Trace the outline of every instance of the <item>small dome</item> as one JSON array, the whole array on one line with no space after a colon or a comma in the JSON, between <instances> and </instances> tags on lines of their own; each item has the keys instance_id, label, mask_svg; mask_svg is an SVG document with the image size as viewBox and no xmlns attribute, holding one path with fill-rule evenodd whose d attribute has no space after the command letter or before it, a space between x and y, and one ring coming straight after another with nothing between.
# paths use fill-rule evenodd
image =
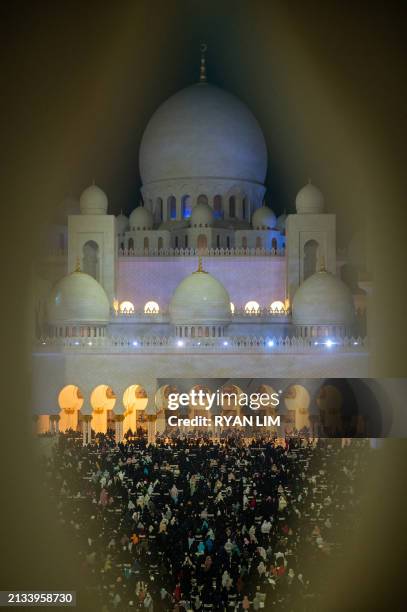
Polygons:
<instances>
[{"instance_id":1,"label":"small dome","mask_svg":"<svg viewBox=\"0 0 407 612\"><path fill-rule=\"evenodd\" d=\"M262 206L255 211L252 217L252 227L255 229L273 229L276 225L276 217L273 211L267 206Z\"/></svg>"},{"instance_id":2,"label":"small dome","mask_svg":"<svg viewBox=\"0 0 407 612\"><path fill-rule=\"evenodd\" d=\"M296 207L297 213L301 214L306 213L318 214L323 213L324 209L324 198L322 192L314 185L310 182L302 188L298 193L296 197Z\"/></svg>"},{"instance_id":3,"label":"small dome","mask_svg":"<svg viewBox=\"0 0 407 612\"><path fill-rule=\"evenodd\" d=\"M210 274L202 270L200 265L198 271L195 272L183 279L176 289L172 297L169 308L171 322L175 325L196 325L208 323L228 323L231 319L230 297L223 285L214 277Z\"/></svg>"},{"instance_id":4,"label":"small dome","mask_svg":"<svg viewBox=\"0 0 407 612\"><path fill-rule=\"evenodd\" d=\"M80 209L82 214L89 215L103 215L107 214L108 206L108 200L106 195L103 190L96 185L91 185L83 191L80 197Z\"/></svg>"},{"instance_id":5,"label":"small dome","mask_svg":"<svg viewBox=\"0 0 407 612\"><path fill-rule=\"evenodd\" d=\"M354 306L351 292L345 283L329 272L324 270L316 273L309 277L297 290L294 296L292 307L293 317L293 323L297 325L339 325L348 326L353 323L354 315Z\"/></svg>"},{"instance_id":6,"label":"small dome","mask_svg":"<svg viewBox=\"0 0 407 612\"><path fill-rule=\"evenodd\" d=\"M51 324L57 325L67 323L108 323L110 316L110 308L108 298L102 286L91 276L85 273L79 271L75 271L59 280L51 291L47 305L48 322Z\"/></svg>"},{"instance_id":7,"label":"small dome","mask_svg":"<svg viewBox=\"0 0 407 612\"><path fill-rule=\"evenodd\" d=\"M195 205L192 211L190 221L192 227L200 227L211 226L213 222L214 216L213 209L206 203L200 203Z\"/></svg>"},{"instance_id":8,"label":"small dome","mask_svg":"<svg viewBox=\"0 0 407 612\"><path fill-rule=\"evenodd\" d=\"M126 216L121 212L116 218L116 233L118 234L122 234L126 232L129 228L129 220L127 216Z\"/></svg>"},{"instance_id":9,"label":"small dome","mask_svg":"<svg viewBox=\"0 0 407 612\"><path fill-rule=\"evenodd\" d=\"M279 215L277 219L276 226L277 229L281 232L285 231L287 215L288 214L284 213L280 215Z\"/></svg>"},{"instance_id":10,"label":"small dome","mask_svg":"<svg viewBox=\"0 0 407 612\"><path fill-rule=\"evenodd\" d=\"M133 230L149 230L153 228L153 215L148 209L143 206L139 205L132 212L129 219L130 229Z\"/></svg>"}]
</instances>

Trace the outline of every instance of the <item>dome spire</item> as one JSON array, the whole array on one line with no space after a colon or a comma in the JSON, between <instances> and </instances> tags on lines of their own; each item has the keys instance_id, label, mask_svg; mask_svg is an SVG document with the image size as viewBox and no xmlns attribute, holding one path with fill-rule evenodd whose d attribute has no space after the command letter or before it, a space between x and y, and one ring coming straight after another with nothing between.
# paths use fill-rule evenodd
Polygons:
<instances>
[{"instance_id":1,"label":"dome spire","mask_svg":"<svg viewBox=\"0 0 407 612\"><path fill-rule=\"evenodd\" d=\"M81 267L80 258L79 255L76 259L76 264L74 272L81 272Z\"/></svg>"},{"instance_id":2,"label":"dome spire","mask_svg":"<svg viewBox=\"0 0 407 612\"><path fill-rule=\"evenodd\" d=\"M201 53L200 68L200 82L202 83L206 83L207 81L206 68L206 55L207 47L206 43L201 43L200 48Z\"/></svg>"},{"instance_id":3,"label":"dome spire","mask_svg":"<svg viewBox=\"0 0 407 612\"><path fill-rule=\"evenodd\" d=\"M202 273L206 274L207 273L203 268L202 261L202 257L203 256L199 255L198 260L198 269L195 271L198 273Z\"/></svg>"}]
</instances>

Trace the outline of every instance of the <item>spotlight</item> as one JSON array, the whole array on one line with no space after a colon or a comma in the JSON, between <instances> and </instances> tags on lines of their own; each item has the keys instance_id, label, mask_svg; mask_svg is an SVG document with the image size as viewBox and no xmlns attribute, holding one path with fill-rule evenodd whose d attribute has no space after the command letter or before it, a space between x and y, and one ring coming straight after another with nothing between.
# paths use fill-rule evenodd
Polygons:
<instances>
[{"instance_id":1,"label":"spotlight","mask_svg":"<svg viewBox=\"0 0 407 612\"><path fill-rule=\"evenodd\" d=\"M80 344L79 341L75 341L75 345L79 346L78 345Z\"/></svg>"},{"instance_id":2,"label":"spotlight","mask_svg":"<svg viewBox=\"0 0 407 612\"><path fill-rule=\"evenodd\" d=\"M223 346L228 346L228 342L226 341L224 341L223 344Z\"/></svg>"},{"instance_id":3,"label":"spotlight","mask_svg":"<svg viewBox=\"0 0 407 612\"><path fill-rule=\"evenodd\" d=\"M90 340L88 343L89 346L92 346L92 342Z\"/></svg>"},{"instance_id":4,"label":"spotlight","mask_svg":"<svg viewBox=\"0 0 407 612\"><path fill-rule=\"evenodd\" d=\"M133 346L138 346L138 342L137 341L133 341L132 345L133 343Z\"/></svg>"},{"instance_id":5,"label":"spotlight","mask_svg":"<svg viewBox=\"0 0 407 612\"><path fill-rule=\"evenodd\" d=\"M180 347L182 347L184 345L183 341L179 340L177 342L177 346Z\"/></svg>"},{"instance_id":6,"label":"spotlight","mask_svg":"<svg viewBox=\"0 0 407 612\"><path fill-rule=\"evenodd\" d=\"M359 344L359 343L355 341L354 343L353 341L353 345L356 346Z\"/></svg>"},{"instance_id":7,"label":"spotlight","mask_svg":"<svg viewBox=\"0 0 407 612\"><path fill-rule=\"evenodd\" d=\"M334 342L332 340L328 339L325 343L325 345L329 348L333 346Z\"/></svg>"},{"instance_id":8,"label":"spotlight","mask_svg":"<svg viewBox=\"0 0 407 612\"><path fill-rule=\"evenodd\" d=\"M274 345L274 341L270 340L268 342L268 346L271 347L275 346Z\"/></svg>"},{"instance_id":9,"label":"spotlight","mask_svg":"<svg viewBox=\"0 0 407 612\"><path fill-rule=\"evenodd\" d=\"M317 346L319 344L316 340L314 343L314 346Z\"/></svg>"}]
</instances>

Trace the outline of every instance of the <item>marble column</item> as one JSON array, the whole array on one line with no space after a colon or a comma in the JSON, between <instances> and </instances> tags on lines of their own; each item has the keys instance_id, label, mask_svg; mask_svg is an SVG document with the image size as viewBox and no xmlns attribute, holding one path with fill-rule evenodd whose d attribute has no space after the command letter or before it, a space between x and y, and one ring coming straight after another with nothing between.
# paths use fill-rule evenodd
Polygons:
<instances>
[{"instance_id":1,"label":"marble column","mask_svg":"<svg viewBox=\"0 0 407 612\"><path fill-rule=\"evenodd\" d=\"M115 417L115 440L116 444L118 444L122 442L123 438L123 424L124 418L125 418L123 414L116 414Z\"/></svg>"},{"instance_id":2,"label":"marble column","mask_svg":"<svg viewBox=\"0 0 407 612\"><path fill-rule=\"evenodd\" d=\"M91 440L91 423L92 415L90 415L86 414L82 416L83 432L82 430L83 436L83 446L86 446Z\"/></svg>"},{"instance_id":3,"label":"marble column","mask_svg":"<svg viewBox=\"0 0 407 612\"><path fill-rule=\"evenodd\" d=\"M55 415L54 419L55 421L55 434L59 434L59 427L60 415Z\"/></svg>"},{"instance_id":4,"label":"marble column","mask_svg":"<svg viewBox=\"0 0 407 612\"><path fill-rule=\"evenodd\" d=\"M148 415L147 420L148 418L148 444L155 444L156 438L156 426L157 416L155 415Z\"/></svg>"}]
</instances>

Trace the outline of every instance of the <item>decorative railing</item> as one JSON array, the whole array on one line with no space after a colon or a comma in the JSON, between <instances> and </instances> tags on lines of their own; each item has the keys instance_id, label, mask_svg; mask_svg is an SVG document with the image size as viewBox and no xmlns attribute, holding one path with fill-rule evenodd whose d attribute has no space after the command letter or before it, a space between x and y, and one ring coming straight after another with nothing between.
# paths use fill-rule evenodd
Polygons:
<instances>
[{"instance_id":1,"label":"decorative railing","mask_svg":"<svg viewBox=\"0 0 407 612\"><path fill-rule=\"evenodd\" d=\"M160 310L159 312L151 310L151 311L142 309L132 310L128 310L124 309L123 311L111 309L111 316L113 321L119 319L134 319L146 321L150 320L156 322L159 320L167 320L169 317L169 312L166 310ZM288 317L291 313L289 309L272 309L269 307L261 307L258 309L251 309L247 310L243 307L236 307L232 315L232 321L234 319L243 317L260 319L274 317Z\"/></svg>"},{"instance_id":2,"label":"decorative railing","mask_svg":"<svg viewBox=\"0 0 407 612\"><path fill-rule=\"evenodd\" d=\"M237 336L212 339L203 337L191 338L179 338L164 336L148 336L133 338L115 336L102 338L44 338L37 341L38 348L46 352L54 347L69 351L88 352L100 350L107 352L147 352L161 352L166 353L181 352L237 353L241 352L276 353L366 352L368 347L367 338L355 337L348 337L340 339L309 339L297 337L291 337Z\"/></svg>"},{"instance_id":3,"label":"decorative railing","mask_svg":"<svg viewBox=\"0 0 407 612\"><path fill-rule=\"evenodd\" d=\"M285 249L259 249L253 248L249 249L239 248L217 248L205 249L183 248L146 249L142 248L134 249L119 249L118 253L119 257L136 257L155 256L159 257L176 256L196 256L200 255L205 256L275 256L283 257L285 254Z\"/></svg>"}]
</instances>

